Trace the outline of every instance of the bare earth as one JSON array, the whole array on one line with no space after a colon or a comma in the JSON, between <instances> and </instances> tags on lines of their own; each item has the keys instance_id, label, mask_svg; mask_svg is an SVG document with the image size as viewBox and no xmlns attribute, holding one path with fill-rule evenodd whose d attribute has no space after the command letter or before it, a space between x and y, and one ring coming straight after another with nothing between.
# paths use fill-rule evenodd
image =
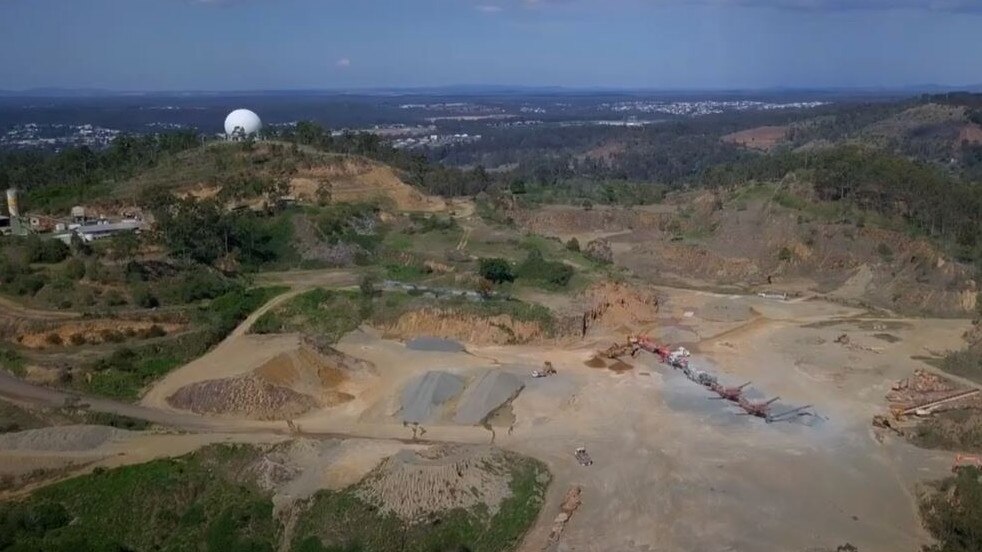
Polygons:
<instances>
[{"instance_id":1,"label":"bare earth","mask_svg":"<svg viewBox=\"0 0 982 552\"><path fill-rule=\"evenodd\" d=\"M659 309L626 321L630 328L596 329L573 347L471 345L461 352L416 351L367 327L344 337L337 349L375 364L377 375L345 384L351 400L313 410L292 420L296 431L309 436L334 435L342 439L344 455L334 455L307 444L289 454L302 466L321 466L282 491L300 497L318 488L357 481L387 457L409 462L420 446L434 443L493 444L546 461L554 477L542 514L521 548L533 552L546 548L551 525L568 488L582 486L582 504L567 524L556 550L752 550L783 552L851 543L861 550L915 550L928 540L918 519L914 495L917 482L946 475L953 454L920 450L898 440L875 441L868 423L881 408L890 384L927 365L911 358L961 347L967 319L890 319L893 342L876 338L866 311L821 300L784 301L659 287ZM202 433L190 435L138 435L106 441L84 451L39 452L27 450L0 450L0 468L16 459L58 457L109 466L185 452L203 444L228 439L275 443L288 437L285 423L190 415L171 406L166 399L187 384L248 373L280 353L296 349L298 336L248 336L245 330L267 305L209 354L168 375L148 392L135 412ZM713 369L727 385L751 381L759 396L779 396L788 405L812 404L821 417L809 423L772 423L735 414L734 409L647 354L625 360L627 368L619 372L584 365L597 348L625 338L624 330L648 333L656 338L684 335L694 351L693 364ZM505 370L521 378L525 388L482 426L453 423L461 393L447 400L444 412L419 428L404 424L399 415L401 393L412 380L431 370L451 373L469 385L489 369ZM0 378L0 393L42 399L43 392L23 388ZM559 374L536 380L527 374L548 360ZM586 447L595 464L582 467L571 454L576 446ZM834 339L845 332L857 346L845 347ZM120 408L110 403L92 401L94 410ZM380 486L380 500L399 490Z\"/></svg>"}]
</instances>

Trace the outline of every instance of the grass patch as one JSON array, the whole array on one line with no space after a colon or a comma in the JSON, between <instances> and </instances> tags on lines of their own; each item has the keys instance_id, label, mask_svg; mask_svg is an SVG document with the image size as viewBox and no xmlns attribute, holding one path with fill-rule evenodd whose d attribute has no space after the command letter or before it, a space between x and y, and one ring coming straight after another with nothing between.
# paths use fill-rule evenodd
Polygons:
<instances>
[{"instance_id":1,"label":"grass patch","mask_svg":"<svg viewBox=\"0 0 982 552\"><path fill-rule=\"evenodd\" d=\"M544 465L532 459L516 459L511 468L511 496L502 503L498 512L492 517L484 506L465 510L460 508L443 513L440 517L412 525L407 524L392 514L384 515L356 495L357 486L340 492L320 491L312 498L309 509L298 520L293 545L295 550L305 552L324 552L329 551L418 552L467 550L471 552L497 552L515 549L535 519L542 504L545 490L548 484L548 473Z\"/></svg>"},{"instance_id":2,"label":"grass patch","mask_svg":"<svg viewBox=\"0 0 982 552\"><path fill-rule=\"evenodd\" d=\"M19 377L23 377L25 374L25 361L23 357L18 351L6 346L0 346L0 367Z\"/></svg>"},{"instance_id":3,"label":"grass patch","mask_svg":"<svg viewBox=\"0 0 982 552\"><path fill-rule=\"evenodd\" d=\"M244 467L257 458L258 450L244 446L212 446L180 458L159 460L79 477L43 488L24 501L0 503L0 549L63 551L76 550L99 551L135 550L231 552L273 552L281 529L272 514L272 501L245 473Z\"/></svg>"},{"instance_id":4,"label":"grass patch","mask_svg":"<svg viewBox=\"0 0 982 552\"><path fill-rule=\"evenodd\" d=\"M951 374L969 379L976 382L982 383L982 348L975 347L971 347L962 350L949 352L940 360L939 367L946 372Z\"/></svg>"},{"instance_id":5,"label":"grass patch","mask_svg":"<svg viewBox=\"0 0 982 552\"><path fill-rule=\"evenodd\" d=\"M332 343L337 341L345 334L357 328L367 316L371 305L370 301L357 292L319 289L315 289L299 295L263 314L252 328L252 332L262 334L296 332L313 333L324 336Z\"/></svg>"},{"instance_id":6,"label":"grass patch","mask_svg":"<svg viewBox=\"0 0 982 552\"><path fill-rule=\"evenodd\" d=\"M91 364L92 378L77 383L83 390L100 395L129 400L138 398L141 390L151 382L177 367L202 355L223 339L251 313L285 289L281 287L260 288L232 290L202 305L194 312L192 326L196 330L171 339L135 347L123 347Z\"/></svg>"}]
</instances>

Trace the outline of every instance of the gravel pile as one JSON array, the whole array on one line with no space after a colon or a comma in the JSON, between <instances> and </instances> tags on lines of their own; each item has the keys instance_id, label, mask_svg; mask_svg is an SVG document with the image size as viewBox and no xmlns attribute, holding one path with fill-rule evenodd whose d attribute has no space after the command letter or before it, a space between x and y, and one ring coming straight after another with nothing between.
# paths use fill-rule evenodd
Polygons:
<instances>
[{"instance_id":1,"label":"gravel pile","mask_svg":"<svg viewBox=\"0 0 982 552\"><path fill-rule=\"evenodd\" d=\"M463 393L459 402L454 422L459 424L472 425L480 424L493 412L501 406L516 397L524 387L524 382L517 376L509 372L493 369L487 371Z\"/></svg>"},{"instance_id":2,"label":"gravel pile","mask_svg":"<svg viewBox=\"0 0 982 552\"><path fill-rule=\"evenodd\" d=\"M400 411L401 419L406 422L415 423L426 422L438 414L439 407L456 396L462 391L464 384L462 379L450 373L438 371L430 371L411 381L404 389L401 396L402 407Z\"/></svg>"},{"instance_id":3,"label":"gravel pile","mask_svg":"<svg viewBox=\"0 0 982 552\"><path fill-rule=\"evenodd\" d=\"M122 440L134 432L101 425L73 425L35 429L5 434L0 435L0 449L10 451L49 451L54 452L83 451L92 450L110 442Z\"/></svg>"}]
</instances>

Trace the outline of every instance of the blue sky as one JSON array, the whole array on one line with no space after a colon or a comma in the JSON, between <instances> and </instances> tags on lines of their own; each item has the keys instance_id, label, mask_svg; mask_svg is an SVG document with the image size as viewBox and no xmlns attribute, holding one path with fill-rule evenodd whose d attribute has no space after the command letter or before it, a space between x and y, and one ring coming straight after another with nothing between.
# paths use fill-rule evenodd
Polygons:
<instances>
[{"instance_id":1,"label":"blue sky","mask_svg":"<svg viewBox=\"0 0 982 552\"><path fill-rule=\"evenodd\" d=\"M0 90L40 87L102 88L118 90L233 90L489 84L673 88L759 88L763 87L953 85L982 83L982 0L0 0Z\"/></svg>"}]
</instances>

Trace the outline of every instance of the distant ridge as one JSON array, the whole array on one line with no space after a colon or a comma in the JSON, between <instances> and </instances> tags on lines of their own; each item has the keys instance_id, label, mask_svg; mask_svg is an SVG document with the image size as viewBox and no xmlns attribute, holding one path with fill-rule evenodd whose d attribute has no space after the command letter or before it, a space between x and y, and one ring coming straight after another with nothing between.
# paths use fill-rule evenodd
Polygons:
<instances>
[{"instance_id":1,"label":"distant ridge","mask_svg":"<svg viewBox=\"0 0 982 552\"><path fill-rule=\"evenodd\" d=\"M426 95L430 96L585 95L589 94L640 95L652 96L665 95L689 95L740 96L786 94L800 94L822 96L907 95L961 91L970 92L982 92L982 83L958 86L926 84L893 87L885 86L796 87L732 88L666 88L599 86L542 86L469 84L407 87L385 87L253 90L161 90L131 91L96 88L73 88L43 87L19 90L0 90L0 97L32 97L73 98L135 96L339 96L347 95L362 96L403 96Z\"/></svg>"}]
</instances>

